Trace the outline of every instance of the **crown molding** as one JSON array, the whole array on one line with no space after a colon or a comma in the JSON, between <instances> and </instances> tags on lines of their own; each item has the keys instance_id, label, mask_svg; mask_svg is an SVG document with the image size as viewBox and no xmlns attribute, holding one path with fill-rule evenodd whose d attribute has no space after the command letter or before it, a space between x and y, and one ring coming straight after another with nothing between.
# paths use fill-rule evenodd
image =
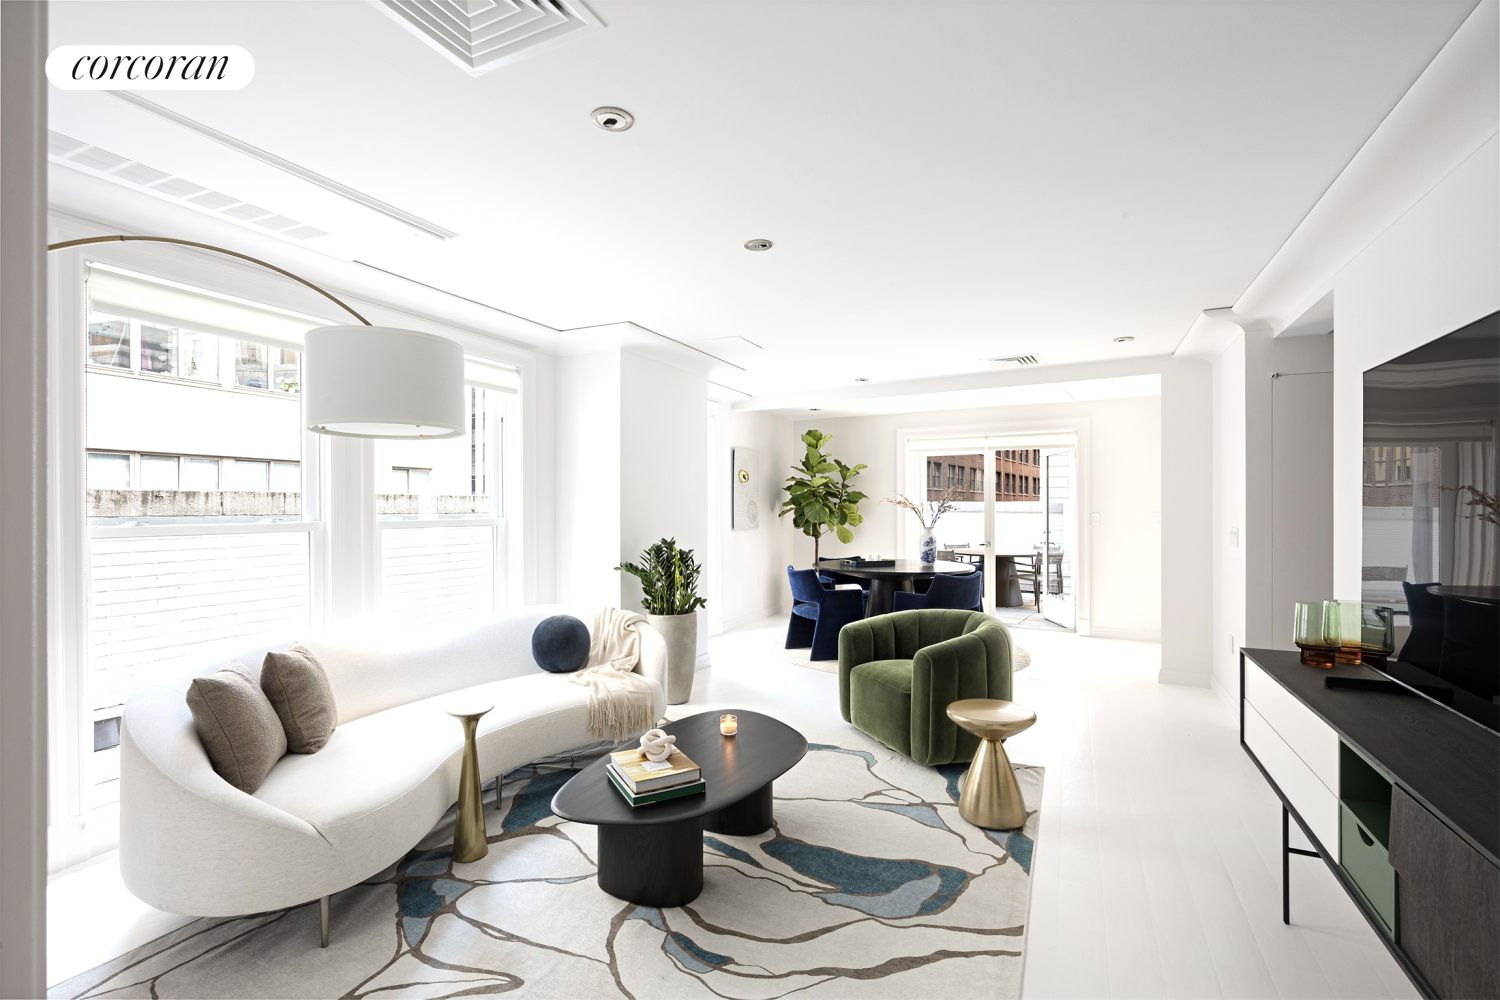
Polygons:
<instances>
[{"instance_id":1,"label":"crown molding","mask_svg":"<svg viewBox=\"0 0 1500 1000\"><path fill-rule=\"evenodd\" d=\"M1234 313L1263 319L1280 334L1332 287L1336 274L1376 238L1493 137L1500 128L1500 53L1495 42L1500 31L1500 0L1481 0L1234 304Z\"/></svg>"}]
</instances>

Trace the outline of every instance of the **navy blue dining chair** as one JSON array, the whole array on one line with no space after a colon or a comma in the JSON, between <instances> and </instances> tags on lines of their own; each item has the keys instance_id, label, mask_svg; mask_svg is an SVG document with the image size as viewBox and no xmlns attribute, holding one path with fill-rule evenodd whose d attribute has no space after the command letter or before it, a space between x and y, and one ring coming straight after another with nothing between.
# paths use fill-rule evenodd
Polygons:
<instances>
[{"instance_id":1,"label":"navy blue dining chair","mask_svg":"<svg viewBox=\"0 0 1500 1000\"><path fill-rule=\"evenodd\" d=\"M821 584L817 570L797 570L789 565L787 571L794 602L786 640L785 648L811 648L810 660L832 660L838 657L838 635L843 626L864 617L865 600L862 591L850 589L841 590Z\"/></svg>"},{"instance_id":2,"label":"navy blue dining chair","mask_svg":"<svg viewBox=\"0 0 1500 1000\"><path fill-rule=\"evenodd\" d=\"M893 611L898 611L925 608L941 608L982 611L983 572L977 569L973 572L962 576L946 575L934 576L924 594L900 591L893 594Z\"/></svg>"},{"instance_id":3,"label":"navy blue dining chair","mask_svg":"<svg viewBox=\"0 0 1500 1000\"><path fill-rule=\"evenodd\" d=\"M867 578L861 578L831 570L819 570L818 575L819 580L825 587L852 584L859 587L867 602L870 582Z\"/></svg>"},{"instance_id":4,"label":"navy blue dining chair","mask_svg":"<svg viewBox=\"0 0 1500 1000\"><path fill-rule=\"evenodd\" d=\"M1444 621L1440 678L1490 701L1500 692L1500 658L1497 654L1497 638L1500 634L1500 609L1492 603L1444 597Z\"/></svg>"},{"instance_id":5,"label":"navy blue dining chair","mask_svg":"<svg viewBox=\"0 0 1500 1000\"><path fill-rule=\"evenodd\" d=\"M1428 588L1437 585L1437 581L1424 583L1402 583L1408 609L1411 630L1397 657L1400 661L1414 665L1436 675L1440 674L1442 663L1444 624L1444 600L1430 592Z\"/></svg>"}]
</instances>

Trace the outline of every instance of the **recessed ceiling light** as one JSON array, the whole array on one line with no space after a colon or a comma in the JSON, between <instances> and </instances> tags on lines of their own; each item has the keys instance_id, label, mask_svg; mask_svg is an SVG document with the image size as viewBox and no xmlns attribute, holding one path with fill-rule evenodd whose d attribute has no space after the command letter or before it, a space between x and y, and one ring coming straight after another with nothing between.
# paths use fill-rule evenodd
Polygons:
<instances>
[{"instance_id":1,"label":"recessed ceiling light","mask_svg":"<svg viewBox=\"0 0 1500 1000\"><path fill-rule=\"evenodd\" d=\"M744 245L745 249L752 251L765 251L770 249L774 245L771 240L763 239L753 239L748 241Z\"/></svg>"},{"instance_id":2,"label":"recessed ceiling light","mask_svg":"<svg viewBox=\"0 0 1500 1000\"><path fill-rule=\"evenodd\" d=\"M601 107L596 109L590 114L597 126L605 130L615 132L622 132L631 128L634 122L633 116L628 112L622 109L614 107Z\"/></svg>"},{"instance_id":3,"label":"recessed ceiling light","mask_svg":"<svg viewBox=\"0 0 1500 1000\"><path fill-rule=\"evenodd\" d=\"M1132 336L1123 336L1119 337L1113 338L1113 342L1118 343L1125 343L1132 342L1135 338Z\"/></svg>"},{"instance_id":4,"label":"recessed ceiling light","mask_svg":"<svg viewBox=\"0 0 1500 1000\"><path fill-rule=\"evenodd\" d=\"M870 378L864 377L856 377L853 381L860 382L868 382Z\"/></svg>"}]
</instances>

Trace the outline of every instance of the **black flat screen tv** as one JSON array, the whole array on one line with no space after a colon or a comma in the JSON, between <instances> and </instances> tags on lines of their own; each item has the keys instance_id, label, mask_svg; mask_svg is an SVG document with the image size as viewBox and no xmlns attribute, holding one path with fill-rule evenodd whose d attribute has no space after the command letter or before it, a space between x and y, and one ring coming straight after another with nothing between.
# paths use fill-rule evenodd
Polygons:
<instances>
[{"instance_id":1,"label":"black flat screen tv","mask_svg":"<svg viewBox=\"0 0 1500 1000\"><path fill-rule=\"evenodd\" d=\"M1477 723L1500 733L1500 515L1497 511L1497 428L1500 424L1500 315L1498 311L1364 373L1362 601L1394 609L1397 627L1397 651L1383 671L1407 686L1419 687Z\"/></svg>"}]
</instances>

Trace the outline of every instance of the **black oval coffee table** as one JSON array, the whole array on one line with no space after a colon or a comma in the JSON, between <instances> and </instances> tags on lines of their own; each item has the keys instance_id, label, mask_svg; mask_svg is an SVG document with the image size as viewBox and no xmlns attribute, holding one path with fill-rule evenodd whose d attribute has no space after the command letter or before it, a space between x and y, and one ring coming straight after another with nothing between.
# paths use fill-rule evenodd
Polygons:
<instances>
[{"instance_id":1,"label":"black oval coffee table","mask_svg":"<svg viewBox=\"0 0 1500 1000\"><path fill-rule=\"evenodd\" d=\"M617 898L651 907L681 906L698 897L703 887L703 831L749 836L769 829L772 823L772 782L806 755L807 741L800 733L776 719L754 712L726 709L739 717L736 737L719 734L719 711L694 715L662 727L677 738L677 746L702 768L706 793L635 807L630 806L610 783L604 769L609 756L590 764L566 783L554 796L551 810L562 819L598 826L598 886Z\"/></svg>"}]
</instances>

